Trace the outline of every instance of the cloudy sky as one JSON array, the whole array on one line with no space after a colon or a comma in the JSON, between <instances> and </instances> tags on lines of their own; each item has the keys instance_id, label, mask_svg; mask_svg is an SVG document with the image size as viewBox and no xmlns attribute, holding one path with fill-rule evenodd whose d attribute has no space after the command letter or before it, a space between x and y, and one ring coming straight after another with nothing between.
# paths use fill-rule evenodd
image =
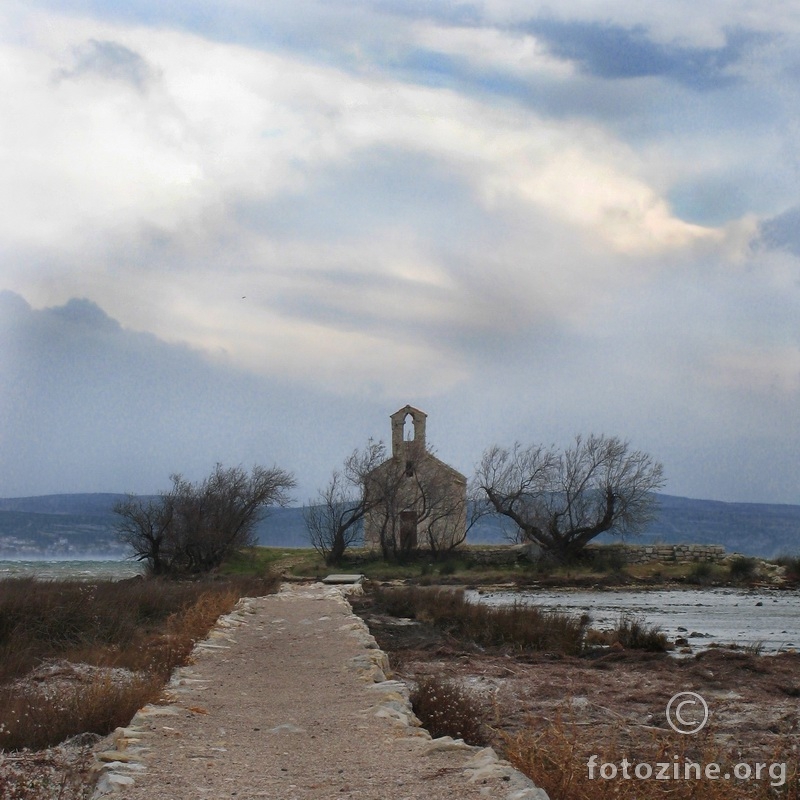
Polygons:
<instances>
[{"instance_id":1,"label":"cloudy sky","mask_svg":"<svg viewBox=\"0 0 800 800\"><path fill-rule=\"evenodd\" d=\"M348 452L371 437L387 439L390 413L409 402L428 412L429 438L440 456L468 474L486 446L516 441L564 444L580 431L619 435L663 462L669 493L724 500L800 503L800 4L787 0L710 0L694 2L487 0L459 3L388 0L130 0L1 0L0 19L0 496L87 491L149 492L165 487L173 471L196 480L222 464L276 463L297 473L299 503L307 499Z\"/></svg>"}]
</instances>

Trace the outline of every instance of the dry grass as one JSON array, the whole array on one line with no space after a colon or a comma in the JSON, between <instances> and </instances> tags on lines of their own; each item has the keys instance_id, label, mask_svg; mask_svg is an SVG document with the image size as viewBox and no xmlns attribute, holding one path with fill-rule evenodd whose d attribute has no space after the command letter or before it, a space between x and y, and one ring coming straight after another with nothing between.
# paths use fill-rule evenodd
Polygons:
<instances>
[{"instance_id":1,"label":"dry grass","mask_svg":"<svg viewBox=\"0 0 800 800\"><path fill-rule=\"evenodd\" d=\"M267 593L277 588L278 578L215 581L179 582L159 580L86 583L78 582L42 582L31 579L0 580L0 749L46 748L74 735L89 732L104 735L127 723L139 707L156 698L175 666L185 663L196 641L204 636L220 615L229 612L241 596ZM68 671L68 664L83 664L82 672L65 681L47 672L46 666Z\"/></svg>"},{"instance_id":2,"label":"dry grass","mask_svg":"<svg viewBox=\"0 0 800 800\"><path fill-rule=\"evenodd\" d=\"M94 680L60 686L56 691L47 691L45 686L12 685L0 688L0 713L3 719L0 740L5 750L44 749L82 732L102 735L127 724L138 709L158 696L164 682L156 675L129 673L126 679L121 680L99 671Z\"/></svg>"},{"instance_id":3,"label":"dry grass","mask_svg":"<svg viewBox=\"0 0 800 800\"><path fill-rule=\"evenodd\" d=\"M620 646L625 649L629 650L633 649L651 652L664 652L668 650L670 645L666 635L662 632L658 626L648 625L643 619L628 615L623 615L619 620L615 628L603 631L591 630L587 632L586 643L589 645Z\"/></svg>"},{"instance_id":4,"label":"dry grass","mask_svg":"<svg viewBox=\"0 0 800 800\"><path fill-rule=\"evenodd\" d=\"M407 617L430 623L455 637L484 646L506 646L518 651L531 650L551 651L562 654L578 654L582 651L586 619L577 620L569 615L543 611L535 607L519 604L503 607L494 607L466 602L463 590L413 587L395 588L375 587L372 600L387 614L398 617Z\"/></svg>"},{"instance_id":5,"label":"dry grass","mask_svg":"<svg viewBox=\"0 0 800 800\"><path fill-rule=\"evenodd\" d=\"M546 791L551 800L652 800L668 797L674 800L765 800L778 797L788 800L798 800L797 754L793 742L787 736L778 747L768 752L749 752L739 747L726 748L720 745L711 728L696 736L685 736L642 727L633 738L627 736L598 747L591 732L565 714L546 720L531 720L525 728L514 733L500 732L505 757ZM708 764L719 764L719 779L707 777L705 771ZM751 771L749 780L744 778L744 767L739 768L742 779L736 778L735 767L746 762ZM603 777L600 768L607 764L616 766L616 776L608 766ZM756 780L755 771L757 761L765 765ZM591 778L588 759L597 755ZM623 770L623 758L628 762L627 779ZM652 768L652 775L647 777L647 764ZM636 768L640 763L641 777L637 777ZM655 777L661 771L661 780Z\"/></svg>"},{"instance_id":6,"label":"dry grass","mask_svg":"<svg viewBox=\"0 0 800 800\"><path fill-rule=\"evenodd\" d=\"M484 706L471 693L452 681L444 680L436 676L424 676L419 679L410 697L415 714L433 737L447 736L463 739L467 744L484 746L488 742L484 720L486 714Z\"/></svg>"}]
</instances>

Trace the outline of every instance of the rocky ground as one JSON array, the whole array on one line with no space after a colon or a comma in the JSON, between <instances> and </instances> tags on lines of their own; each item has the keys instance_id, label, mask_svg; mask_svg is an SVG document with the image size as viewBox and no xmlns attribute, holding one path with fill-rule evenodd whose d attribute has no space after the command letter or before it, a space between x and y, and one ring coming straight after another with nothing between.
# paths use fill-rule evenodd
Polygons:
<instances>
[{"instance_id":1,"label":"rocky ground","mask_svg":"<svg viewBox=\"0 0 800 800\"><path fill-rule=\"evenodd\" d=\"M557 723L578 759L594 753L627 753L629 758L645 760L671 742L685 748L688 741L674 733L667 724L666 707L671 697L679 692L696 692L706 700L711 716L702 737L693 740L693 746L720 754L739 753L750 760L767 759L793 747L800 727L800 655L791 652L772 657L718 647L682 659L666 653L649 653L612 648L603 649L585 657L569 657L543 653L517 653L483 649L456 641L426 624L380 616L365 602L356 608L368 624L380 647L389 654L395 674L412 685L420 676L433 674L456 681L482 699L487 722L494 730L494 742L502 748L503 733L512 734L524 728L542 732Z\"/></svg>"},{"instance_id":2,"label":"rocky ground","mask_svg":"<svg viewBox=\"0 0 800 800\"><path fill-rule=\"evenodd\" d=\"M0 797L7 800L87 800L93 790L90 771L93 755L93 747L100 737L86 735L77 737L56 747L41 751L28 751L9 753L0 753Z\"/></svg>"}]
</instances>

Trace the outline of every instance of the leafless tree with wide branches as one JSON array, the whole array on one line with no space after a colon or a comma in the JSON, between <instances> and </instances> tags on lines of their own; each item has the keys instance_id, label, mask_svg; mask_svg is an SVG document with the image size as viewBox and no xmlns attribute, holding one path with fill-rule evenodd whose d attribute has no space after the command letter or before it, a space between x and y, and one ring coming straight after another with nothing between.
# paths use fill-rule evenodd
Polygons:
<instances>
[{"instance_id":1,"label":"leafless tree with wide branches","mask_svg":"<svg viewBox=\"0 0 800 800\"><path fill-rule=\"evenodd\" d=\"M538 445L526 447L516 444L511 448L491 447L485 451L476 471L475 482L492 508L515 523L523 540L534 542L558 561L568 560L583 549L591 540L605 532L622 535L638 533L656 515L657 499L653 493L664 485L663 467L648 454L631 448L628 442L612 436L591 435L586 438L577 436L571 446L562 451Z\"/></svg>"}]
</instances>

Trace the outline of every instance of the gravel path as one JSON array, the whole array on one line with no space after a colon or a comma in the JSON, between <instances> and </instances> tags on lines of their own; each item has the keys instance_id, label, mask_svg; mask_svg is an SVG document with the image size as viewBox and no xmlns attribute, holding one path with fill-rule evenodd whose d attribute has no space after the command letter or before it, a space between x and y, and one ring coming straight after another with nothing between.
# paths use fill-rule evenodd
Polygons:
<instances>
[{"instance_id":1,"label":"gravel path","mask_svg":"<svg viewBox=\"0 0 800 800\"><path fill-rule=\"evenodd\" d=\"M284 588L278 595L243 600L232 614L222 618L207 640L197 645L191 665L176 672L167 693L169 705L142 708L127 729L120 729L104 743L107 749L97 755L103 767L95 797L106 795L133 800L175 800L272 798L276 800L309 800L313 798L358 798L362 800L470 800L487 797L508 800L547 800L547 795L488 749L473 748L447 738L432 740L419 726L410 710L404 684L386 679L388 663L360 619L353 615L341 589L317 585Z\"/></svg>"}]
</instances>

